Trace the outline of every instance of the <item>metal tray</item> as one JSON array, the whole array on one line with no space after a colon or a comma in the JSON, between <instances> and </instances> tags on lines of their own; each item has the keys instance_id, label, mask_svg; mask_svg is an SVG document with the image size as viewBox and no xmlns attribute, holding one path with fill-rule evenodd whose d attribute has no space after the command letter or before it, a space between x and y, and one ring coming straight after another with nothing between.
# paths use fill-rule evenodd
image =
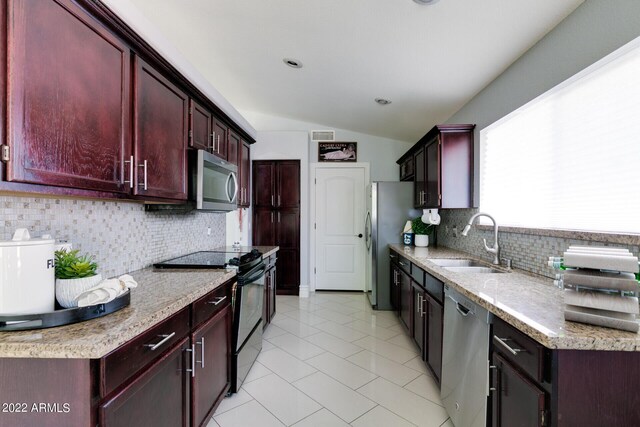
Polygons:
<instances>
[{"instance_id":1,"label":"metal tray","mask_svg":"<svg viewBox=\"0 0 640 427\"><path fill-rule=\"evenodd\" d=\"M122 309L130 304L130 291L128 291L120 296L109 302L90 306L56 310L52 312L37 314L14 315L0 316L0 332L7 331L16 331L48 328L66 325L102 317Z\"/></svg>"}]
</instances>

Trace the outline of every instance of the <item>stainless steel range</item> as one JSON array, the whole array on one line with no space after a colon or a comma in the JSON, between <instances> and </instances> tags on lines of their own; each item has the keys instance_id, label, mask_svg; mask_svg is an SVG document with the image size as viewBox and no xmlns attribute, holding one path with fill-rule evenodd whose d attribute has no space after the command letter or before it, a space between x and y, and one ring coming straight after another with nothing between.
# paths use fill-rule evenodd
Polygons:
<instances>
[{"instance_id":1,"label":"stainless steel range","mask_svg":"<svg viewBox=\"0 0 640 427\"><path fill-rule=\"evenodd\" d=\"M231 378L231 393L235 393L241 386L262 348L262 319L265 279L264 275L266 268L259 251L255 250L248 253L206 251L198 252L181 257L154 264L155 268L186 269L206 269L237 268L237 283L233 286L232 301L233 314L232 337Z\"/></svg>"}]
</instances>

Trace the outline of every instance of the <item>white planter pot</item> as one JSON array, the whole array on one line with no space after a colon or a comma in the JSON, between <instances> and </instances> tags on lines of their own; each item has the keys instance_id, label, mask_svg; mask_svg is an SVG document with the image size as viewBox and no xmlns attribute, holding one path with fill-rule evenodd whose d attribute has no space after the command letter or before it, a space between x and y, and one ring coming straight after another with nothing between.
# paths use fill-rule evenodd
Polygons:
<instances>
[{"instance_id":1,"label":"white planter pot","mask_svg":"<svg viewBox=\"0 0 640 427\"><path fill-rule=\"evenodd\" d=\"M85 278L69 279L56 279L55 293L56 299L61 306L65 308L70 308L77 307L77 297L87 290L95 286L102 281L101 275L97 273L97 275Z\"/></svg>"},{"instance_id":2,"label":"white planter pot","mask_svg":"<svg viewBox=\"0 0 640 427\"><path fill-rule=\"evenodd\" d=\"M414 238L414 243L416 247L427 247L429 243L429 236L427 235L420 235L416 234Z\"/></svg>"}]
</instances>

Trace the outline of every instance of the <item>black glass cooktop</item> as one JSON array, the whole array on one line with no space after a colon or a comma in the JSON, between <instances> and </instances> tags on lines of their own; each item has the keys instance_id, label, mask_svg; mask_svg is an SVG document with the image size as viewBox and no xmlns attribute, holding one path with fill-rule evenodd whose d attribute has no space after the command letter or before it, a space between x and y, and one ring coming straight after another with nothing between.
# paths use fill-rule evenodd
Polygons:
<instances>
[{"instance_id":1,"label":"black glass cooktop","mask_svg":"<svg viewBox=\"0 0 640 427\"><path fill-rule=\"evenodd\" d=\"M232 268L247 264L257 258L261 258L262 254L256 250L249 253L236 252L201 251L153 264L157 268L207 269L226 268Z\"/></svg>"}]
</instances>

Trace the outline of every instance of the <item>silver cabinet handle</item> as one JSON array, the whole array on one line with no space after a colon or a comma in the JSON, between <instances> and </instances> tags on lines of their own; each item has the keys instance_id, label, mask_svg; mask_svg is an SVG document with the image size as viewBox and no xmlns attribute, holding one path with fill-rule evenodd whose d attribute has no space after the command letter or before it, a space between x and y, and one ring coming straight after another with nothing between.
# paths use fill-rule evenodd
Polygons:
<instances>
[{"instance_id":1,"label":"silver cabinet handle","mask_svg":"<svg viewBox=\"0 0 640 427\"><path fill-rule=\"evenodd\" d=\"M397 262L402 266L406 266L406 264L401 261Z\"/></svg>"},{"instance_id":2,"label":"silver cabinet handle","mask_svg":"<svg viewBox=\"0 0 640 427\"><path fill-rule=\"evenodd\" d=\"M425 313L423 309L424 301L425 301L424 297L421 296L423 295L418 294L419 298L419 306L421 318L422 316L423 318Z\"/></svg>"},{"instance_id":3,"label":"silver cabinet handle","mask_svg":"<svg viewBox=\"0 0 640 427\"><path fill-rule=\"evenodd\" d=\"M222 302L228 297L226 296L222 296L224 297L216 297L214 301L207 301L207 304L212 304L215 306L219 305Z\"/></svg>"},{"instance_id":4,"label":"silver cabinet handle","mask_svg":"<svg viewBox=\"0 0 640 427\"><path fill-rule=\"evenodd\" d=\"M124 180L125 185L126 184L128 183L130 188L134 188L133 187L134 163L134 160L133 155L131 155L129 160L125 160L124 162L125 164L129 164L129 180Z\"/></svg>"},{"instance_id":5,"label":"silver cabinet handle","mask_svg":"<svg viewBox=\"0 0 640 427\"><path fill-rule=\"evenodd\" d=\"M196 341L196 344L201 346L201 360L199 361L196 360L195 362L201 364L201 368L203 368L205 367L204 362L205 356L204 358L205 348L205 339L203 336L200 341Z\"/></svg>"},{"instance_id":6,"label":"silver cabinet handle","mask_svg":"<svg viewBox=\"0 0 640 427\"><path fill-rule=\"evenodd\" d=\"M271 206L274 207L274 195L271 195Z\"/></svg>"},{"instance_id":7,"label":"silver cabinet handle","mask_svg":"<svg viewBox=\"0 0 640 427\"><path fill-rule=\"evenodd\" d=\"M191 353L191 369L186 369L186 372L190 372L192 378L195 377L195 363L196 365L195 356L195 344L192 344L191 348L184 350Z\"/></svg>"},{"instance_id":8,"label":"silver cabinet handle","mask_svg":"<svg viewBox=\"0 0 640 427\"><path fill-rule=\"evenodd\" d=\"M388 256L392 259L398 258L397 257L397 256L392 254L391 254Z\"/></svg>"},{"instance_id":9,"label":"silver cabinet handle","mask_svg":"<svg viewBox=\"0 0 640 427\"><path fill-rule=\"evenodd\" d=\"M214 131L213 133L210 134L211 138L211 142L210 143L207 147L207 150L209 150L212 152L216 151L215 150L215 145L214 147L216 135Z\"/></svg>"},{"instance_id":10,"label":"silver cabinet handle","mask_svg":"<svg viewBox=\"0 0 640 427\"><path fill-rule=\"evenodd\" d=\"M271 223L274 223L274 213L275 212L271 211Z\"/></svg>"},{"instance_id":11,"label":"silver cabinet handle","mask_svg":"<svg viewBox=\"0 0 640 427\"><path fill-rule=\"evenodd\" d=\"M516 357L520 351L521 352L525 351L525 350L517 348L513 348L506 343L506 341L511 341L511 339L507 338L501 338L495 335L494 334L494 339L502 346L512 354Z\"/></svg>"},{"instance_id":12,"label":"silver cabinet handle","mask_svg":"<svg viewBox=\"0 0 640 427\"><path fill-rule=\"evenodd\" d=\"M220 144L220 136L218 133L217 138L217 147L216 151L219 153L220 153L220 148L219 150Z\"/></svg>"},{"instance_id":13,"label":"silver cabinet handle","mask_svg":"<svg viewBox=\"0 0 640 427\"><path fill-rule=\"evenodd\" d=\"M278 212L278 223L282 222L281 221L281 215L279 211Z\"/></svg>"},{"instance_id":14,"label":"silver cabinet handle","mask_svg":"<svg viewBox=\"0 0 640 427\"><path fill-rule=\"evenodd\" d=\"M420 306L420 294L416 294L417 313L421 315Z\"/></svg>"},{"instance_id":15,"label":"silver cabinet handle","mask_svg":"<svg viewBox=\"0 0 640 427\"><path fill-rule=\"evenodd\" d=\"M153 344L146 344L143 346L148 347L149 347L151 351L154 351L171 339L177 333L173 332L170 334L163 334L158 336L162 338L162 340L157 343Z\"/></svg>"},{"instance_id":16,"label":"silver cabinet handle","mask_svg":"<svg viewBox=\"0 0 640 427\"><path fill-rule=\"evenodd\" d=\"M281 205L281 198L279 193L278 195L278 207L282 206Z\"/></svg>"},{"instance_id":17,"label":"silver cabinet handle","mask_svg":"<svg viewBox=\"0 0 640 427\"><path fill-rule=\"evenodd\" d=\"M143 164L139 164L138 167L142 167L144 171L144 176L143 183L138 183L138 186L142 186L145 191L147 190L147 186L148 182L147 181L147 177L148 161L144 159Z\"/></svg>"}]
</instances>

